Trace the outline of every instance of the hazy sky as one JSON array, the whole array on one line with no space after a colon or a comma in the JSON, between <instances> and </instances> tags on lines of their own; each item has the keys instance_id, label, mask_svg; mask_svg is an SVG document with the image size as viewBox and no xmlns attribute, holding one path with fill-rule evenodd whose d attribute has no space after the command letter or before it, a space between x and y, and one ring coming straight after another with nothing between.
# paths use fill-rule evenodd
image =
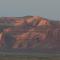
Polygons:
<instances>
[{"instance_id":1,"label":"hazy sky","mask_svg":"<svg viewBox=\"0 0 60 60\"><path fill-rule=\"evenodd\" d=\"M60 0L0 0L0 16L21 16L32 15L45 17L51 19L56 19L60 20Z\"/></svg>"}]
</instances>

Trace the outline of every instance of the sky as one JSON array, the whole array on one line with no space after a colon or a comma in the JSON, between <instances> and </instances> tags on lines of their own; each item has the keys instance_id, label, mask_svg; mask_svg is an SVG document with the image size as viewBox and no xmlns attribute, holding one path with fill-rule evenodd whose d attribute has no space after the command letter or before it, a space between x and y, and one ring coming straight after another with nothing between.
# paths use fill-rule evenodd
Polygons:
<instances>
[{"instance_id":1,"label":"sky","mask_svg":"<svg viewBox=\"0 0 60 60\"><path fill-rule=\"evenodd\" d=\"M20 17L29 15L38 16L44 17L50 19L56 20L60 20L60 0L0 0L0 18L2 16L4 17L11 16L9 17L13 16Z\"/></svg>"}]
</instances>

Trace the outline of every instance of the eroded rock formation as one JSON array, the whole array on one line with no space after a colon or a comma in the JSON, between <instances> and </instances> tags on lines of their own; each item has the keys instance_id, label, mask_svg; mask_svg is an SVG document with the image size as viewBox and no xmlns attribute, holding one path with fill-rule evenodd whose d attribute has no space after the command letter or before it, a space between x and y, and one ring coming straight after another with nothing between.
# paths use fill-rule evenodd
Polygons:
<instances>
[{"instance_id":1,"label":"eroded rock formation","mask_svg":"<svg viewBox=\"0 0 60 60\"><path fill-rule=\"evenodd\" d=\"M0 30L2 30L0 33L0 47L3 48L60 48L60 27L59 29L60 23L58 21L56 22L52 20L53 21L48 20L48 19L37 16L26 16L24 17L6 17L0 18Z\"/></svg>"}]
</instances>

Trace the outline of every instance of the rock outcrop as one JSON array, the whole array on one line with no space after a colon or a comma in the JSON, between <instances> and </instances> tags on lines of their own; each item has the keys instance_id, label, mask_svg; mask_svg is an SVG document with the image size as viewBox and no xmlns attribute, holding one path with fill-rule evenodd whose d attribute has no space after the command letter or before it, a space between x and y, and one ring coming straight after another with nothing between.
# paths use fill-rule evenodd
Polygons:
<instances>
[{"instance_id":1,"label":"rock outcrop","mask_svg":"<svg viewBox=\"0 0 60 60\"><path fill-rule=\"evenodd\" d=\"M0 18L0 48L60 48L60 26L59 28L60 24L59 21L55 21L44 18L37 16L27 16L23 17L4 17Z\"/></svg>"}]
</instances>

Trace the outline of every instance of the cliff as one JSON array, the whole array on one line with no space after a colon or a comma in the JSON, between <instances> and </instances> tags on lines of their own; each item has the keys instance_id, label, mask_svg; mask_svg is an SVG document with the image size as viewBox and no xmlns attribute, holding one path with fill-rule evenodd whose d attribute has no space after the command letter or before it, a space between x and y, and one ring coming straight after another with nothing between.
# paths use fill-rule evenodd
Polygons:
<instances>
[{"instance_id":1,"label":"cliff","mask_svg":"<svg viewBox=\"0 0 60 60\"><path fill-rule=\"evenodd\" d=\"M26 16L22 17L1 17L0 20L0 48L8 49L9 48L13 49L14 48L43 48L47 49L48 47L48 49L59 48L60 50L60 21L55 21L51 20L38 16Z\"/></svg>"}]
</instances>

